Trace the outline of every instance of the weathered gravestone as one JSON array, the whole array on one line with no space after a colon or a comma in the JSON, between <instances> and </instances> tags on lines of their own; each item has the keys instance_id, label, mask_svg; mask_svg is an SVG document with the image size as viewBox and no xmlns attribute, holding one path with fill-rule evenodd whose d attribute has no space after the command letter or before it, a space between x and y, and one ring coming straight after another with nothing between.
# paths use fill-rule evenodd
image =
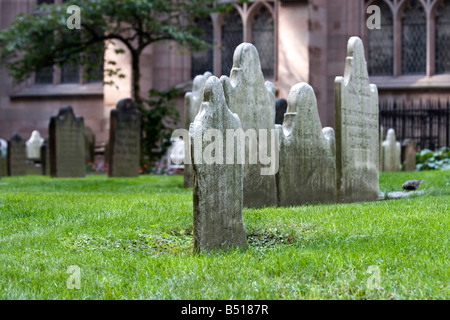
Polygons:
<instances>
[{"instance_id":1,"label":"weathered gravestone","mask_svg":"<svg viewBox=\"0 0 450 320\"><path fill-rule=\"evenodd\" d=\"M276 135L272 133L275 121L275 86L270 82L264 82L264 77L261 68L258 52L254 45L247 43L242 43L235 49L233 60L233 66L230 77L222 76L221 80L224 90L227 103L231 111L239 116L246 137L244 175L244 207L253 208L270 207L277 206L277 197L275 176L276 172L276 159L278 151L278 143Z\"/></svg>"},{"instance_id":2,"label":"weathered gravestone","mask_svg":"<svg viewBox=\"0 0 450 320\"><path fill-rule=\"evenodd\" d=\"M26 147L25 142L19 134L14 133L11 138L8 142L7 161L7 168L9 176L21 176L26 175L27 170L26 165Z\"/></svg>"},{"instance_id":3,"label":"weathered gravestone","mask_svg":"<svg viewBox=\"0 0 450 320\"><path fill-rule=\"evenodd\" d=\"M237 130L242 128L239 118L236 114L231 113L226 103L222 86L217 77L211 77L207 82L205 87L204 102L194 122L190 128L191 150L191 159L193 164L194 178L194 188L193 201L194 215L193 220L194 248L195 252L214 250L226 250L234 247L247 248L246 232L243 220L243 164L237 160L238 146L233 136L229 141L227 135L227 129ZM229 155L227 147L231 143L235 143L233 147L234 156L226 160ZM207 144L213 136L215 141Z\"/></svg>"},{"instance_id":4,"label":"weathered gravestone","mask_svg":"<svg viewBox=\"0 0 450 320\"><path fill-rule=\"evenodd\" d=\"M40 149L44 141L39 132L40 131L34 130L31 135L30 139L26 142L26 147L27 159L34 160L40 160Z\"/></svg>"},{"instance_id":5,"label":"weathered gravestone","mask_svg":"<svg viewBox=\"0 0 450 320\"><path fill-rule=\"evenodd\" d=\"M384 129L382 125L380 125L379 140L379 155L380 153L379 160L379 171L382 171L383 169L383 165L382 161L383 157L383 150L382 146L384 134Z\"/></svg>"},{"instance_id":6,"label":"weathered gravestone","mask_svg":"<svg viewBox=\"0 0 450 320\"><path fill-rule=\"evenodd\" d=\"M395 129L388 129L386 140L382 143L383 153L383 157L382 161L383 165L383 171L390 172L395 172L399 171L401 163L401 147L400 143L396 141Z\"/></svg>"},{"instance_id":7,"label":"weathered gravestone","mask_svg":"<svg viewBox=\"0 0 450 320\"><path fill-rule=\"evenodd\" d=\"M317 107L317 103L313 88L304 82L291 88L288 100L288 106L280 136L280 143L279 170L277 174L278 205L284 207L313 203L331 203L336 201L336 174L334 129L330 128L322 129Z\"/></svg>"},{"instance_id":8,"label":"weathered gravestone","mask_svg":"<svg viewBox=\"0 0 450 320\"><path fill-rule=\"evenodd\" d=\"M0 177L3 176L7 176L7 148L8 144L6 140L2 139L0 139Z\"/></svg>"},{"instance_id":9,"label":"weathered gravestone","mask_svg":"<svg viewBox=\"0 0 450 320\"><path fill-rule=\"evenodd\" d=\"M379 193L379 125L378 94L377 87L369 82L363 44L359 37L351 37L348 43L346 64L344 77L337 77L335 81L336 137L336 157L338 201L345 202L374 201L378 199Z\"/></svg>"},{"instance_id":10,"label":"weathered gravestone","mask_svg":"<svg viewBox=\"0 0 450 320\"><path fill-rule=\"evenodd\" d=\"M199 111L201 103L203 102L203 95L205 83L212 74L211 72L206 72L202 75L199 75L194 78L192 92L186 93L185 98L185 129L189 130L190 124L194 122L195 118ZM193 187L193 173L192 164L188 163L184 163L184 188L188 188ZM189 158L191 154L186 154L185 157Z\"/></svg>"},{"instance_id":11,"label":"weathered gravestone","mask_svg":"<svg viewBox=\"0 0 450 320\"><path fill-rule=\"evenodd\" d=\"M85 152L86 160L85 158L86 163L92 163L94 162L95 152L95 143L96 139L95 135L93 131L90 127L86 126L85 126L84 130L85 142Z\"/></svg>"},{"instance_id":12,"label":"weathered gravestone","mask_svg":"<svg viewBox=\"0 0 450 320\"><path fill-rule=\"evenodd\" d=\"M84 126L84 121L82 117L75 117L72 107L66 106L61 108L56 116L51 117L49 129L50 163L51 176L59 178L68 177L85 177L85 149Z\"/></svg>"},{"instance_id":13,"label":"weathered gravestone","mask_svg":"<svg viewBox=\"0 0 450 320\"><path fill-rule=\"evenodd\" d=\"M401 161L403 166L403 170L406 171L415 171L416 169L416 160L417 146L413 139L405 139L402 144L402 150Z\"/></svg>"},{"instance_id":14,"label":"weathered gravestone","mask_svg":"<svg viewBox=\"0 0 450 320\"><path fill-rule=\"evenodd\" d=\"M283 99L277 99L276 102L276 117L275 124L279 125L283 125L285 113L286 113L288 108L288 104L287 100Z\"/></svg>"},{"instance_id":15,"label":"weathered gravestone","mask_svg":"<svg viewBox=\"0 0 450 320\"><path fill-rule=\"evenodd\" d=\"M141 121L140 113L131 99L123 99L118 102L116 109L111 110L110 125L110 132L108 152L109 152L109 177L139 177L140 149Z\"/></svg>"},{"instance_id":16,"label":"weathered gravestone","mask_svg":"<svg viewBox=\"0 0 450 320\"><path fill-rule=\"evenodd\" d=\"M49 137L45 138L40 150L41 162L42 175L50 175L50 154L49 141Z\"/></svg>"}]
</instances>

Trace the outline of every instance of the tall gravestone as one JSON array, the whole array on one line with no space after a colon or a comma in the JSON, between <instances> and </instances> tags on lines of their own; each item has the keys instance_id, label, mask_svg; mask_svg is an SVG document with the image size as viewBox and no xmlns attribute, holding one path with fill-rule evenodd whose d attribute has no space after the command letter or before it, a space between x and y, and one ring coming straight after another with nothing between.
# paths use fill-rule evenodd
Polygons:
<instances>
[{"instance_id":1,"label":"tall gravestone","mask_svg":"<svg viewBox=\"0 0 450 320\"><path fill-rule=\"evenodd\" d=\"M231 162L225 160L227 151L227 143L231 142L223 139L227 138L226 129L238 130L242 128L239 118L236 114L231 113L226 103L222 86L218 78L212 77L206 82L204 97L204 102L194 122L190 127L191 153L194 175L194 187L193 202L194 214L193 218L194 250L196 252L215 250L226 250L234 247L247 248L246 232L243 220L243 163L239 164L237 160L237 152L234 153L234 157ZM211 129L215 132L214 149L209 143L204 143L205 137L211 135ZM236 151L237 143L234 149ZM211 161L214 157L215 161Z\"/></svg>"},{"instance_id":2,"label":"tall gravestone","mask_svg":"<svg viewBox=\"0 0 450 320\"><path fill-rule=\"evenodd\" d=\"M395 129L388 129L386 140L382 143L383 153L383 157L382 161L383 165L383 171L388 172L395 172L399 171L401 163L401 147L400 143L396 141Z\"/></svg>"},{"instance_id":3,"label":"tall gravestone","mask_svg":"<svg viewBox=\"0 0 450 320\"><path fill-rule=\"evenodd\" d=\"M190 124L194 122L195 118L199 111L201 103L203 102L203 96L205 83L212 74L211 72L206 72L202 75L199 75L194 78L192 92L186 93L185 98L185 129L189 130ZM188 164L184 163L184 187L189 188L193 187L193 173L192 164ZM185 157L190 157L190 155L186 153Z\"/></svg>"},{"instance_id":4,"label":"tall gravestone","mask_svg":"<svg viewBox=\"0 0 450 320\"><path fill-rule=\"evenodd\" d=\"M276 102L276 115L275 124L280 125L282 125L284 120L285 113L287 112L288 104L287 100L283 99L277 99Z\"/></svg>"},{"instance_id":5,"label":"tall gravestone","mask_svg":"<svg viewBox=\"0 0 450 320\"><path fill-rule=\"evenodd\" d=\"M403 170L406 171L415 171L416 169L416 160L417 146L413 139L405 139L402 144L402 157L401 155L402 160Z\"/></svg>"},{"instance_id":6,"label":"tall gravestone","mask_svg":"<svg viewBox=\"0 0 450 320\"><path fill-rule=\"evenodd\" d=\"M231 111L239 116L244 131L253 130L257 134L256 143L249 143L249 139L246 139L244 173L244 207L253 208L270 207L277 206L276 185L275 173L263 176L262 171L271 166L262 163L261 154L266 153L265 157L274 159L278 148L278 141L273 140L272 133L275 121L275 86L270 82L265 83L260 63L258 52L254 45L247 43L242 43L235 49L233 60L233 66L230 77L222 76L221 80L224 90L227 103ZM261 152L260 148L263 143L267 146L267 152ZM251 156L258 156L258 162L250 161ZM266 132L265 142L261 137L260 131Z\"/></svg>"},{"instance_id":7,"label":"tall gravestone","mask_svg":"<svg viewBox=\"0 0 450 320\"><path fill-rule=\"evenodd\" d=\"M8 142L7 161L7 168L9 176L21 176L26 175L27 171L26 164L26 147L25 142L19 134L14 133L11 138Z\"/></svg>"},{"instance_id":8,"label":"tall gravestone","mask_svg":"<svg viewBox=\"0 0 450 320\"><path fill-rule=\"evenodd\" d=\"M65 106L60 109L57 115L51 117L49 127L50 164L51 176L59 178L74 177L85 177L85 149L84 126L84 121L82 117L76 117L71 106Z\"/></svg>"},{"instance_id":9,"label":"tall gravestone","mask_svg":"<svg viewBox=\"0 0 450 320\"><path fill-rule=\"evenodd\" d=\"M141 122L141 116L132 99L123 99L118 102L116 109L111 110L110 125L109 150L109 177L139 177L140 150Z\"/></svg>"},{"instance_id":10,"label":"tall gravestone","mask_svg":"<svg viewBox=\"0 0 450 320\"><path fill-rule=\"evenodd\" d=\"M331 203L336 201L336 174L334 129L330 128L322 128L317 107L317 101L312 87L305 83L295 85L291 90L288 99L288 106L280 136L280 163L277 175L278 204L283 207L294 206L310 203Z\"/></svg>"},{"instance_id":11,"label":"tall gravestone","mask_svg":"<svg viewBox=\"0 0 450 320\"><path fill-rule=\"evenodd\" d=\"M344 77L337 77L335 81L336 149L337 180L338 200L344 202L375 201L379 198L379 163L380 159L379 142L379 118L378 95L377 86L370 84L364 54L364 47L361 39L357 37L351 37L348 43L346 64Z\"/></svg>"}]
</instances>

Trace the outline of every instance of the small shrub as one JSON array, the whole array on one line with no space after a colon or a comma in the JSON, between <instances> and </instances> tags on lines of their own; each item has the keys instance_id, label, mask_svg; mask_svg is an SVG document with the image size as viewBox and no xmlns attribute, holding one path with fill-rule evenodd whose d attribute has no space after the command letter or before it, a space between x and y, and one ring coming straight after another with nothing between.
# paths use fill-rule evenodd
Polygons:
<instances>
[{"instance_id":1,"label":"small shrub","mask_svg":"<svg viewBox=\"0 0 450 320\"><path fill-rule=\"evenodd\" d=\"M416 171L437 170L450 170L450 150L448 147L444 147L434 152L428 149L424 149L416 154Z\"/></svg>"}]
</instances>

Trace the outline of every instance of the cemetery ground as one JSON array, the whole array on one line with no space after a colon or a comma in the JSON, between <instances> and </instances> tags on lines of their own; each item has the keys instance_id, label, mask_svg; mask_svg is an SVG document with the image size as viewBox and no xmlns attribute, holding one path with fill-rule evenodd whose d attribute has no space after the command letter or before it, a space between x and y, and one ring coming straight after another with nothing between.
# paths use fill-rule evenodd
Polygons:
<instances>
[{"instance_id":1,"label":"cemetery ground","mask_svg":"<svg viewBox=\"0 0 450 320\"><path fill-rule=\"evenodd\" d=\"M183 176L145 176L127 179L109 179L105 176L90 175L83 179L54 179L39 176L3 177L0 184L0 299L256 299L448 299L450 295L449 279L450 172L380 173L380 191L401 191L401 184L410 179L425 179L420 192L406 199L381 201L367 203L320 205L283 208L244 209L244 217L249 245L246 251L219 252L196 255L192 253L192 189L182 189ZM68 266L80 266L81 289L67 288Z\"/></svg>"}]
</instances>

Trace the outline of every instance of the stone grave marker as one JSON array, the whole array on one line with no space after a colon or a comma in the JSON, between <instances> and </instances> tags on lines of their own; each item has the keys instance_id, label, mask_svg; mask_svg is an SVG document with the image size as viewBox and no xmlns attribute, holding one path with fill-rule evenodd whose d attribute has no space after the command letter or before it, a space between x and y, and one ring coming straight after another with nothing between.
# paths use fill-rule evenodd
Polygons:
<instances>
[{"instance_id":1,"label":"stone grave marker","mask_svg":"<svg viewBox=\"0 0 450 320\"><path fill-rule=\"evenodd\" d=\"M227 148L227 129L237 130L242 128L239 117L231 112L226 103L222 86L219 80L215 76L206 81L204 100L199 113L190 128L191 150L191 156L194 174L193 205L194 211L193 222L194 244L194 252L217 250L226 250L234 247L247 248L246 232L243 220L243 164L236 160L238 152L234 153L233 161L226 160ZM210 128L214 130L215 141L213 151L210 144L205 142L207 134L211 134ZM237 140L232 136L233 143ZM236 151L237 143L234 147Z\"/></svg>"},{"instance_id":2,"label":"stone grave marker","mask_svg":"<svg viewBox=\"0 0 450 320\"><path fill-rule=\"evenodd\" d=\"M7 150L8 144L6 140L2 139L0 139L0 177L9 175L8 174L7 167Z\"/></svg>"},{"instance_id":3,"label":"stone grave marker","mask_svg":"<svg viewBox=\"0 0 450 320\"><path fill-rule=\"evenodd\" d=\"M402 154L401 159L404 171L415 171L416 169L416 160L417 146L413 139L405 139L402 144Z\"/></svg>"},{"instance_id":4,"label":"stone grave marker","mask_svg":"<svg viewBox=\"0 0 450 320\"><path fill-rule=\"evenodd\" d=\"M84 130L85 142L85 149L86 163L93 163L95 159L94 160L95 154L95 143L96 139L95 135L93 131L90 127L86 126L85 126Z\"/></svg>"},{"instance_id":5,"label":"stone grave marker","mask_svg":"<svg viewBox=\"0 0 450 320\"><path fill-rule=\"evenodd\" d=\"M233 60L233 67L229 78L225 76L221 77L227 103L231 111L239 116L244 131L250 139L246 138L244 174L244 207L251 208L272 207L277 206L277 198L275 174L277 170L272 170L274 165L278 150L278 142L276 138L271 136L274 129L275 117L275 86L270 82L265 83L260 63L258 52L254 45L247 43L242 43L235 49ZM256 135L255 142L248 143L252 140L249 130L253 131ZM267 148L267 153L260 147L265 144ZM265 157L264 161L270 164L263 164L261 153ZM260 129L265 133L265 137L261 137ZM257 161L249 161L257 156ZM267 169L267 174L261 174Z\"/></svg>"},{"instance_id":6,"label":"stone grave marker","mask_svg":"<svg viewBox=\"0 0 450 320\"><path fill-rule=\"evenodd\" d=\"M26 160L26 147L25 142L19 134L14 133L11 138L8 142L7 161L8 176L21 176L26 175L27 171Z\"/></svg>"},{"instance_id":7,"label":"stone grave marker","mask_svg":"<svg viewBox=\"0 0 450 320\"><path fill-rule=\"evenodd\" d=\"M330 128L322 129L317 106L317 101L312 87L305 83L296 84L291 90L288 99L288 106L280 136L280 163L277 175L278 206L285 207L316 203L332 203L336 201L336 174L334 129Z\"/></svg>"},{"instance_id":8,"label":"stone grave marker","mask_svg":"<svg viewBox=\"0 0 450 320\"><path fill-rule=\"evenodd\" d=\"M41 159L41 163L42 175L50 175L50 157L49 138L47 137L45 138L40 150Z\"/></svg>"},{"instance_id":9,"label":"stone grave marker","mask_svg":"<svg viewBox=\"0 0 450 320\"><path fill-rule=\"evenodd\" d=\"M31 135L30 139L26 142L26 145L27 159L32 160L40 160L40 149L44 141L39 132L40 131L34 130Z\"/></svg>"},{"instance_id":10,"label":"stone grave marker","mask_svg":"<svg viewBox=\"0 0 450 320\"><path fill-rule=\"evenodd\" d=\"M401 160L401 147L400 143L396 141L395 129L389 129L387 133L386 140L382 143L383 153L383 171L388 172L396 172L400 170Z\"/></svg>"},{"instance_id":11,"label":"stone grave marker","mask_svg":"<svg viewBox=\"0 0 450 320\"><path fill-rule=\"evenodd\" d=\"M202 75L199 75L194 78L192 92L186 93L185 98L185 129L189 130L190 124L193 123L203 101L203 93L205 84L208 78L212 76L212 72L206 72ZM188 164L184 163L184 188L189 188L193 187L193 173L192 164ZM190 157L190 154L186 154L185 157Z\"/></svg>"},{"instance_id":12,"label":"stone grave marker","mask_svg":"<svg viewBox=\"0 0 450 320\"><path fill-rule=\"evenodd\" d=\"M110 125L110 132L108 152L109 152L109 177L139 177L140 151L141 123L141 116L139 111L132 100L127 98L119 101L115 109L111 110Z\"/></svg>"},{"instance_id":13,"label":"stone grave marker","mask_svg":"<svg viewBox=\"0 0 450 320\"><path fill-rule=\"evenodd\" d=\"M361 39L357 37L351 37L348 43L346 64L344 77L337 77L335 81L336 145L336 157L338 201L345 202L376 201L379 195L379 118L378 95L377 87L369 82L367 67L364 55L364 47Z\"/></svg>"},{"instance_id":14,"label":"stone grave marker","mask_svg":"<svg viewBox=\"0 0 450 320\"><path fill-rule=\"evenodd\" d=\"M283 99L277 99L276 102L276 117L275 124L279 125L283 125L284 118L286 111L287 113L288 104L287 100Z\"/></svg>"},{"instance_id":15,"label":"stone grave marker","mask_svg":"<svg viewBox=\"0 0 450 320\"><path fill-rule=\"evenodd\" d=\"M77 177L85 177L85 149L84 126L84 119L81 117L76 117L71 106L65 106L60 109L57 115L51 117L49 127L50 164L51 176L56 178Z\"/></svg>"}]
</instances>

